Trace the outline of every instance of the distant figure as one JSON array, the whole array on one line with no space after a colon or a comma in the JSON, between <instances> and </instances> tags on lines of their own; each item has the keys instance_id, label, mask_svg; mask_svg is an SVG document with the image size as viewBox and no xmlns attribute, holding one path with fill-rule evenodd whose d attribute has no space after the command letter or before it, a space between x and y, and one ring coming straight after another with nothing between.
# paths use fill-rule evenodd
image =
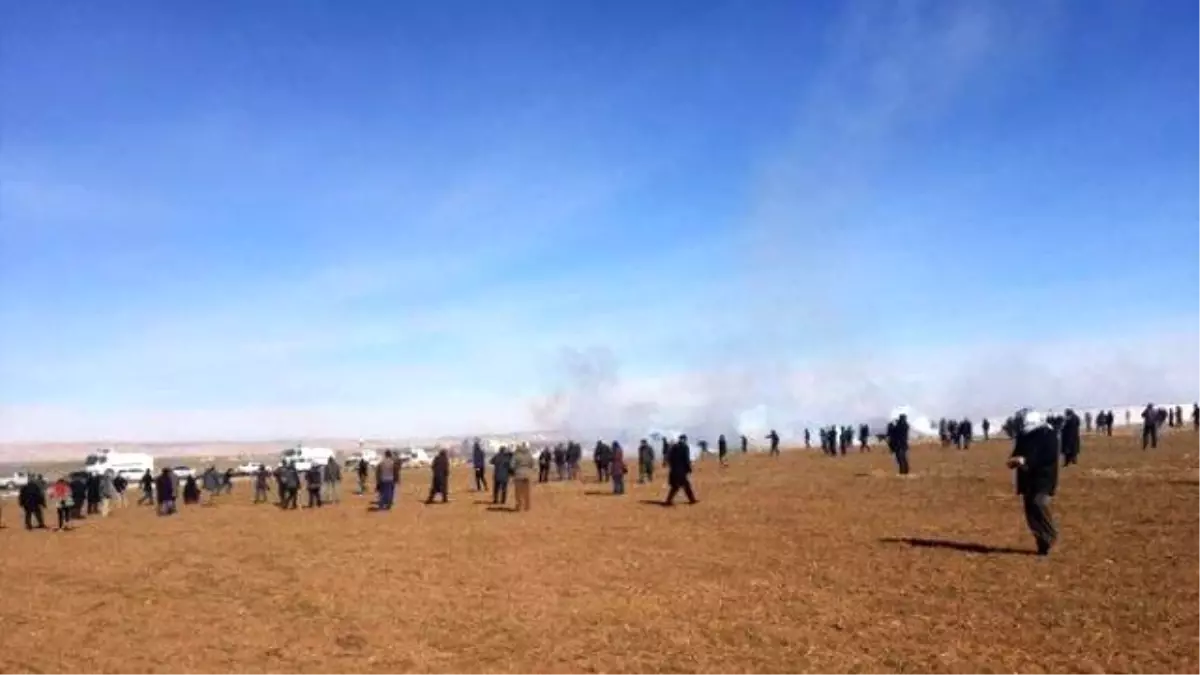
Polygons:
<instances>
[{"instance_id":1,"label":"distant figure","mask_svg":"<svg viewBox=\"0 0 1200 675\"><path fill-rule=\"evenodd\" d=\"M324 501L334 504L340 503L340 484L342 481L342 470L337 460L332 458L323 466L323 479L325 494Z\"/></svg>"},{"instance_id":2,"label":"distant figure","mask_svg":"<svg viewBox=\"0 0 1200 675\"><path fill-rule=\"evenodd\" d=\"M1086 410L1083 418L1084 424L1084 429L1086 433L1091 433L1093 429L1093 420L1092 413Z\"/></svg>"},{"instance_id":3,"label":"distant figure","mask_svg":"<svg viewBox=\"0 0 1200 675\"><path fill-rule=\"evenodd\" d=\"M322 466L313 463L305 473L305 482L308 494L308 499L307 508L321 508L323 504L322 494L323 474Z\"/></svg>"},{"instance_id":4,"label":"distant figure","mask_svg":"<svg viewBox=\"0 0 1200 675\"><path fill-rule=\"evenodd\" d=\"M280 474L280 490L282 502L281 508L293 510L298 509L298 497L301 481L298 470L295 465L294 460L281 467Z\"/></svg>"},{"instance_id":5,"label":"distant figure","mask_svg":"<svg viewBox=\"0 0 1200 675\"><path fill-rule=\"evenodd\" d=\"M531 507L531 487L535 462L533 455L527 444L521 443L511 455L512 473L516 503L516 511L528 511Z\"/></svg>"},{"instance_id":6,"label":"distant figure","mask_svg":"<svg viewBox=\"0 0 1200 675\"><path fill-rule=\"evenodd\" d=\"M508 484L511 468L512 455L506 446L502 446L498 452L492 457L491 462L493 466L493 505L502 505L507 503Z\"/></svg>"},{"instance_id":7,"label":"distant figure","mask_svg":"<svg viewBox=\"0 0 1200 675\"><path fill-rule=\"evenodd\" d=\"M42 490L40 483L32 478L22 486L18 494L18 503L24 514L24 523L26 530L32 530L36 521L36 529L45 529L43 510L46 505L46 497Z\"/></svg>"},{"instance_id":8,"label":"distant figure","mask_svg":"<svg viewBox=\"0 0 1200 675\"><path fill-rule=\"evenodd\" d=\"M727 466L726 458L728 451L728 446L726 438L724 434L718 436L718 458L721 466Z\"/></svg>"},{"instance_id":9,"label":"distant figure","mask_svg":"<svg viewBox=\"0 0 1200 675\"><path fill-rule=\"evenodd\" d=\"M158 508L158 515L163 516L173 515L176 511L176 489L174 477L168 468L163 468L156 481L155 490L157 494Z\"/></svg>"},{"instance_id":10,"label":"distant figure","mask_svg":"<svg viewBox=\"0 0 1200 675\"><path fill-rule=\"evenodd\" d=\"M440 495L442 503L448 503L448 498L450 471L449 455L445 449L440 449L431 463L431 488L425 503L430 504L434 503L435 497Z\"/></svg>"},{"instance_id":11,"label":"distant figure","mask_svg":"<svg viewBox=\"0 0 1200 675\"><path fill-rule=\"evenodd\" d=\"M806 449L811 449L811 433L809 429L805 428L803 432L804 445Z\"/></svg>"},{"instance_id":12,"label":"distant figure","mask_svg":"<svg viewBox=\"0 0 1200 675\"><path fill-rule=\"evenodd\" d=\"M1050 509L1050 502L1057 488L1059 446L1054 432L1038 412L1028 409L1023 409L1015 415L1017 433L1013 451L1007 465L1016 471L1016 492L1021 495L1027 524L1036 541L1038 555L1047 556L1057 539L1057 532Z\"/></svg>"},{"instance_id":13,"label":"distant figure","mask_svg":"<svg viewBox=\"0 0 1200 675\"><path fill-rule=\"evenodd\" d=\"M1077 464L1081 448L1080 419L1073 409L1068 408L1064 414L1064 421L1060 431L1061 441L1061 452L1064 462L1063 466Z\"/></svg>"},{"instance_id":14,"label":"distant figure","mask_svg":"<svg viewBox=\"0 0 1200 675\"><path fill-rule=\"evenodd\" d=\"M860 452L870 452L869 440L870 434L869 425L865 424L860 424L858 431L859 445Z\"/></svg>"},{"instance_id":15,"label":"distant figure","mask_svg":"<svg viewBox=\"0 0 1200 675\"><path fill-rule=\"evenodd\" d=\"M391 450L386 450L383 458L376 467L376 476L377 506L379 510L389 511L393 508L397 480L398 466Z\"/></svg>"},{"instance_id":16,"label":"distant figure","mask_svg":"<svg viewBox=\"0 0 1200 675\"><path fill-rule=\"evenodd\" d=\"M548 446L542 449L538 456L538 483L549 483L552 458L551 451Z\"/></svg>"},{"instance_id":17,"label":"distant figure","mask_svg":"<svg viewBox=\"0 0 1200 675\"><path fill-rule=\"evenodd\" d=\"M60 477L51 487L49 491L49 496L50 500L55 506L57 514L57 530L61 531L69 529L73 508L72 492L69 483L64 479Z\"/></svg>"},{"instance_id":18,"label":"distant figure","mask_svg":"<svg viewBox=\"0 0 1200 675\"><path fill-rule=\"evenodd\" d=\"M900 414L895 421L889 423L887 430L887 441L890 452L894 455L900 475L908 475L910 471L908 459L909 443L909 425L906 414Z\"/></svg>"},{"instance_id":19,"label":"distant figure","mask_svg":"<svg viewBox=\"0 0 1200 675\"><path fill-rule=\"evenodd\" d=\"M183 489L183 500L185 505L189 505L198 504L201 499L201 491L195 476L189 475L185 481Z\"/></svg>"},{"instance_id":20,"label":"distant figure","mask_svg":"<svg viewBox=\"0 0 1200 675\"><path fill-rule=\"evenodd\" d=\"M147 504L152 505L155 503L154 488L155 480L148 468L140 479L142 495L138 502L138 506Z\"/></svg>"},{"instance_id":21,"label":"distant figure","mask_svg":"<svg viewBox=\"0 0 1200 675\"><path fill-rule=\"evenodd\" d=\"M1193 427L1194 431L1200 431L1200 403L1194 403L1192 411L1192 419Z\"/></svg>"},{"instance_id":22,"label":"distant figure","mask_svg":"<svg viewBox=\"0 0 1200 675\"><path fill-rule=\"evenodd\" d=\"M692 469L691 456L686 434L682 434L674 445L670 448L667 461L668 467L669 491L664 504L671 507L676 494L682 489L690 504L696 504L696 500L690 480Z\"/></svg>"},{"instance_id":23,"label":"distant figure","mask_svg":"<svg viewBox=\"0 0 1200 675\"><path fill-rule=\"evenodd\" d=\"M612 458L610 462L610 471L612 479L614 495L623 495L625 492L625 477L627 469L624 459L624 452L618 441L614 441L612 445Z\"/></svg>"},{"instance_id":24,"label":"distant figure","mask_svg":"<svg viewBox=\"0 0 1200 675\"><path fill-rule=\"evenodd\" d=\"M984 418L981 422L981 428L985 442L990 439L990 432L991 424L988 418Z\"/></svg>"},{"instance_id":25,"label":"distant figure","mask_svg":"<svg viewBox=\"0 0 1200 675\"><path fill-rule=\"evenodd\" d=\"M744 434L740 436L740 446L742 455L748 453L748 437Z\"/></svg>"},{"instance_id":26,"label":"distant figure","mask_svg":"<svg viewBox=\"0 0 1200 675\"><path fill-rule=\"evenodd\" d=\"M638 462L639 468L638 483L641 484L648 482L652 482L655 462L655 457L653 448L646 439L642 439L639 445L638 452Z\"/></svg>"},{"instance_id":27,"label":"distant figure","mask_svg":"<svg viewBox=\"0 0 1200 675\"><path fill-rule=\"evenodd\" d=\"M485 453L478 438L473 441L472 456L472 464L474 471L474 476L475 492L487 491L488 487L486 479L486 458Z\"/></svg>"},{"instance_id":28,"label":"distant figure","mask_svg":"<svg viewBox=\"0 0 1200 675\"><path fill-rule=\"evenodd\" d=\"M959 447L962 449L969 449L973 438L973 422L968 418L963 418L958 425L958 431L960 438L960 442Z\"/></svg>"},{"instance_id":29,"label":"distant figure","mask_svg":"<svg viewBox=\"0 0 1200 675\"><path fill-rule=\"evenodd\" d=\"M669 457L670 445L665 435L661 440L662 467L666 469L669 465Z\"/></svg>"},{"instance_id":30,"label":"distant figure","mask_svg":"<svg viewBox=\"0 0 1200 675\"><path fill-rule=\"evenodd\" d=\"M611 449L602 441L597 441L593 453L593 460L596 468L597 476L597 482L607 482L609 478L609 464L611 457Z\"/></svg>"},{"instance_id":31,"label":"distant figure","mask_svg":"<svg viewBox=\"0 0 1200 675\"><path fill-rule=\"evenodd\" d=\"M357 493L359 495L364 495L366 492L366 486L370 468L368 461L364 458L360 458L357 467L358 488Z\"/></svg>"},{"instance_id":32,"label":"distant figure","mask_svg":"<svg viewBox=\"0 0 1200 675\"><path fill-rule=\"evenodd\" d=\"M254 504L269 502L269 483L271 475L264 465L260 465L254 476L255 489Z\"/></svg>"},{"instance_id":33,"label":"distant figure","mask_svg":"<svg viewBox=\"0 0 1200 675\"><path fill-rule=\"evenodd\" d=\"M1149 402L1141 414L1143 420L1142 435L1142 449L1146 450L1148 445L1152 450L1157 448L1158 426L1159 422L1158 417L1158 412L1152 403ZM1127 409L1126 413L1128 417L1129 412Z\"/></svg>"},{"instance_id":34,"label":"distant figure","mask_svg":"<svg viewBox=\"0 0 1200 675\"><path fill-rule=\"evenodd\" d=\"M123 475L118 473L113 479L113 484L116 494L116 498L118 505L122 507L126 506L125 496L125 492L128 486L128 481Z\"/></svg>"},{"instance_id":35,"label":"distant figure","mask_svg":"<svg viewBox=\"0 0 1200 675\"><path fill-rule=\"evenodd\" d=\"M779 444L780 438L776 431L772 429L766 438L770 441L770 456L778 456L780 452Z\"/></svg>"},{"instance_id":36,"label":"distant figure","mask_svg":"<svg viewBox=\"0 0 1200 675\"><path fill-rule=\"evenodd\" d=\"M234 470L231 468L227 468L224 473L221 487L221 491L225 494L231 494L233 487Z\"/></svg>"},{"instance_id":37,"label":"distant figure","mask_svg":"<svg viewBox=\"0 0 1200 675\"><path fill-rule=\"evenodd\" d=\"M555 467L556 477L556 481L562 481L566 479L567 475L567 454L566 450L561 443L555 445L553 452L553 459Z\"/></svg>"}]
</instances>

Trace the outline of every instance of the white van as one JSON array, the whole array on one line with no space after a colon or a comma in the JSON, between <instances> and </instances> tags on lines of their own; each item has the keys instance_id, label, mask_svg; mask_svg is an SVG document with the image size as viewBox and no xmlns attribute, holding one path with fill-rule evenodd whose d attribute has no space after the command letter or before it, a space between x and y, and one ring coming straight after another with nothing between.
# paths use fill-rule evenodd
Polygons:
<instances>
[{"instance_id":1,"label":"white van","mask_svg":"<svg viewBox=\"0 0 1200 675\"><path fill-rule=\"evenodd\" d=\"M85 471L91 475L101 475L111 471L116 475L123 475L127 480L135 481L141 478L147 470L155 475L154 458L146 453L132 453L118 452L112 449L102 448L87 456L85 460Z\"/></svg>"},{"instance_id":2,"label":"white van","mask_svg":"<svg viewBox=\"0 0 1200 675\"><path fill-rule=\"evenodd\" d=\"M432 465L432 458L424 448L415 447L400 449L395 453L397 457L404 466L419 467L424 467Z\"/></svg>"},{"instance_id":3,"label":"white van","mask_svg":"<svg viewBox=\"0 0 1200 675\"><path fill-rule=\"evenodd\" d=\"M375 449L363 449L351 455L347 458L344 464L347 468L353 469L357 468L359 462L365 460L370 467L377 466L381 460L380 454Z\"/></svg>"},{"instance_id":4,"label":"white van","mask_svg":"<svg viewBox=\"0 0 1200 675\"><path fill-rule=\"evenodd\" d=\"M313 466L323 466L331 461L336 461L336 454L334 450L327 448L296 447L285 450L281 453L279 466L289 463L293 463L298 471L306 471Z\"/></svg>"}]
</instances>

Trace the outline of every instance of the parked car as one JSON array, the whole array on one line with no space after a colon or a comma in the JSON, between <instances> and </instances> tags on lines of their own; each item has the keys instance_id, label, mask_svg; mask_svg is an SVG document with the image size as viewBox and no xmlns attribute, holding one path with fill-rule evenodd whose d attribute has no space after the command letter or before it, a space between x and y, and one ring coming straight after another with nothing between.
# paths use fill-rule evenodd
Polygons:
<instances>
[{"instance_id":1,"label":"parked car","mask_svg":"<svg viewBox=\"0 0 1200 675\"><path fill-rule=\"evenodd\" d=\"M16 490L25 486L29 481L29 475L27 472L19 471L0 480L0 489L9 490Z\"/></svg>"},{"instance_id":2,"label":"parked car","mask_svg":"<svg viewBox=\"0 0 1200 675\"><path fill-rule=\"evenodd\" d=\"M196 473L194 469L184 465L180 465L171 468L172 473L178 480L184 480L190 477L196 477Z\"/></svg>"}]
</instances>

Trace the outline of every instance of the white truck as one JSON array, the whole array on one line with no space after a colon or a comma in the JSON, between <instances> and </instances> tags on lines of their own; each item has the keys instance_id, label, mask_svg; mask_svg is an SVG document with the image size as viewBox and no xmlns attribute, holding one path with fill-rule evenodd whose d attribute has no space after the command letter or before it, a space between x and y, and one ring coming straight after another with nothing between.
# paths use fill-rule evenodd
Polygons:
<instances>
[{"instance_id":1,"label":"white truck","mask_svg":"<svg viewBox=\"0 0 1200 675\"><path fill-rule=\"evenodd\" d=\"M281 453L279 465L293 464L298 471L306 471L313 466L323 466L331 461L336 461L336 454L334 450L327 448L316 448L299 446L285 450Z\"/></svg>"},{"instance_id":2,"label":"white truck","mask_svg":"<svg viewBox=\"0 0 1200 675\"><path fill-rule=\"evenodd\" d=\"M104 474L111 471L115 474L123 475L127 480L135 481L141 478L146 471L155 475L154 458L146 453L132 453L120 452L110 449L102 448L87 456L85 460L85 471L91 475Z\"/></svg>"},{"instance_id":3,"label":"white truck","mask_svg":"<svg viewBox=\"0 0 1200 675\"><path fill-rule=\"evenodd\" d=\"M348 468L356 468L361 461L365 460L370 468L378 465L381 459L380 453L373 449L362 449L348 457L344 464Z\"/></svg>"},{"instance_id":4,"label":"white truck","mask_svg":"<svg viewBox=\"0 0 1200 675\"><path fill-rule=\"evenodd\" d=\"M0 478L0 488L8 491L17 490L28 484L30 477L29 472L17 471L10 475Z\"/></svg>"}]
</instances>

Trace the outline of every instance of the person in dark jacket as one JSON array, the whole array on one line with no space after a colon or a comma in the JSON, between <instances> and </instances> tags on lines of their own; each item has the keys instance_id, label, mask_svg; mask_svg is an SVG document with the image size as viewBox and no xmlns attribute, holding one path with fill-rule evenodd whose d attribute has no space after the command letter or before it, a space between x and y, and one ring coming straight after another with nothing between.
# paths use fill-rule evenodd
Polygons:
<instances>
[{"instance_id":1,"label":"person in dark jacket","mask_svg":"<svg viewBox=\"0 0 1200 675\"><path fill-rule=\"evenodd\" d=\"M687 436L685 434L680 436L678 441L670 447L667 457L669 489L664 505L671 506L678 491L682 489L690 504L697 503L690 480L690 475L692 471L692 464Z\"/></svg>"},{"instance_id":2,"label":"person in dark jacket","mask_svg":"<svg viewBox=\"0 0 1200 675\"><path fill-rule=\"evenodd\" d=\"M1192 422L1194 431L1200 431L1200 403L1194 403L1192 411Z\"/></svg>"},{"instance_id":3,"label":"person in dark jacket","mask_svg":"<svg viewBox=\"0 0 1200 675\"><path fill-rule=\"evenodd\" d=\"M769 454L772 456L778 456L780 452L779 442L780 444L780 438L776 431L772 429L766 438L770 441L770 447Z\"/></svg>"},{"instance_id":4,"label":"person in dark jacket","mask_svg":"<svg viewBox=\"0 0 1200 675\"><path fill-rule=\"evenodd\" d=\"M564 481L567 475L567 451L561 443L556 445L553 451L553 460L558 481Z\"/></svg>"},{"instance_id":5,"label":"person in dark jacket","mask_svg":"<svg viewBox=\"0 0 1200 675\"><path fill-rule=\"evenodd\" d=\"M859 445L859 452L870 452L869 440L870 436L870 429L868 424L860 424L858 431Z\"/></svg>"},{"instance_id":6,"label":"person in dark jacket","mask_svg":"<svg viewBox=\"0 0 1200 675\"><path fill-rule=\"evenodd\" d=\"M721 466L727 466L726 458L728 451L728 446L726 438L724 434L718 436L718 458Z\"/></svg>"},{"instance_id":7,"label":"person in dark jacket","mask_svg":"<svg viewBox=\"0 0 1200 675\"><path fill-rule=\"evenodd\" d=\"M663 468L667 468L669 464L669 457L671 445L665 436L661 440L662 466Z\"/></svg>"},{"instance_id":8,"label":"person in dark jacket","mask_svg":"<svg viewBox=\"0 0 1200 675\"><path fill-rule=\"evenodd\" d=\"M984 418L981 422L981 428L983 436L984 441L988 441L990 438L990 432L991 424L988 418Z\"/></svg>"},{"instance_id":9,"label":"person in dark jacket","mask_svg":"<svg viewBox=\"0 0 1200 675\"><path fill-rule=\"evenodd\" d=\"M149 469L147 469L140 480L142 495L138 501L138 505L148 504L152 506L155 502L154 488L155 480Z\"/></svg>"},{"instance_id":10,"label":"person in dark jacket","mask_svg":"<svg viewBox=\"0 0 1200 675\"><path fill-rule=\"evenodd\" d=\"M88 484L90 479L77 475L71 480L70 484L72 495L72 519L76 520L85 518L84 512L88 507Z\"/></svg>"},{"instance_id":11,"label":"person in dark jacket","mask_svg":"<svg viewBox=\"0 0 1200 675\"><path fill-rule=\"evenodd\" d=\"M1158 412L1152 403L1149 402L1141 414L1143 420L1142 435L1142 449L1146 450L1148 445L1151 449L1157 449L1158 425L1159 427Z\"/></svg>"},{"instance_id":12,"label":"person in dark jacket","mask_svg":"<svg viewBox=\"0 0 1200 675\"><path fill-rule=\"evenodd\" d=\"M175 479L169 468L163 468L155 483L155 489L158 505L158 515L163 516L174 514L176 511L176 490Z\"/></svg>"},{"instance_id":13,"label":"person in dark jacket","mask_svg":"<svg viewBox=\"0 0 1200 675\"><path fill-rule=\"evenodd\" d=\"M742 454L748 453L748 437L744 434L740 436L740 449Z\"/></svg>"},{"instance_id":14,"label":"person in dark jacket","mask_svg":"<svg viewBox=\"0 0 1200 675\"><path fill-rule=\"evenodd\" d=\"M908 459L909 443L909 425L906 414L901 414L887 426L887 443L890 451L895 457L900 475L908 475L910 471Z\"/></svg>"},{"instance_id":15,"label":"person in dark jacket","mask_svg":"<svg viewBox=\"0 0 1200 675\"><path fill-rule=\"evenodd\" d=\"M255 488L254 504L269 502L269 484L271 475L264 465L260 465L254 476Z\"/></svg>"},{"instance_id":16,"label":"person in dark jacket","mask_svg":"<svg viewBox=\"0 0 1200 675\"><path fill-rule=\"evenodd\" d=\"M18 494L18 503L24 513L24 522L26 530L33 530L35 521L37 529L45 529L43 510L46 506L46 498L39 482L31 479L21 488Z\"/></svg>"},{"instance_id":17,"label":"person in dark jacket","mask_svg":"<svg viewBox=\"0 0 1200 675\"><path fill-rule=\"evenodd\" d=\"M1038 555L1047 556L1057 539L1057 530L1050 511L1050 502L1057 489L1059 444L1056 434L1039 412L1028 409L1023 409L1014 416L1016 435L1013 450L1007 465L1016 471L1016 492L1022 496L1025 517L1028 526L1036 541Z\"/></svg>"},{"instance_id":18,"label":"person in dark jacket","mask_svg":"<svg viewBox=\"0 0 1200 675\"><path fill-rule=\"evenodd\" d=\"M100 506L102 498L102 488L101 477L98 473L87 476L86 483L86 501L87 515L96 515L100 513Z\"/></svg>"},{"instance_id":19,"label":"person in dark jacket","mask_svg":"<svg viewBox=\"0 0 1200 675\"><path fill-rule=\"evenodd\" d=\"M448 496L450 472L450 465L447 451L443 449L438 451L431 464L431 488L425 504L433 504L435 496L440 495L442 503L448 502Z\"/></svg>"},{"instance_id":20,"label":"person in dark jacket","mask_svg":"<svg viewBox=\"0 0 1200 675\"><path fill-rule=\"evenodd\" d=\"M1063 424L1060 431L1061 443L1061 451L1065 467L1077 463L1081 447L1081 437L1080 432L1081 420L1073 409L1068 408L1064 414Z\"/></svg>"},{"instance_id":21,"label":"person in dark jacket","mask_svg":"<svg viewBox=\"0 0 1200 675\"><path fill-rule=\"evenodd\" d=\"M491 462L493 466L493 504L502 505L507 503L508 484L510 475L512 455L511 451L506 447L501 447L499 451L492 457Z\"/></svg>"},{"instance_id":22,"label":"person in dark jacket","mask_svg":"<svg viewBox=\"0 0 1200 675\"><path fill-rule=\"evenodd\" d=\"M183 500L185 505L194 504L198 504L201 500L201 491L195 476L189 475L185 481L183 489Z\"/></svg>"},{"instance_id":23,"label":"person in dark jacket","mask_svg":"<svg viewBox=\"0 0 1200 675\"><path fill-rule=\"evenodd\" d=\"M538 465L539 469L538 480L539 483L545 483L549 482L552 457L549 447L544 447L538 457Z\"/></svg>"},{"instance_id":24,"label":"person in dark jacket","mask_svg":"<svg viewBox=\"0 0 1200 675\"><path fill-rule=\"evenodd\" d=\"M336 504L340 503L340 485L342 481L342 470L340 465L336 459L332 459L324 465L322 471L324 496L322 497L326 503Z\"/></svg>"},{"instance_id":25,"label":"person in dark jacket","mask_svg":"<svg viewBox=\"0 0 1200 675\"><path fill-rule=\"evenodd\" d=\"M308 501L307 508L321 508L323 505L322 490L324 479L323 467L313 463L305 473L305 483L308 494Z\"/></svg>"},{"instance_id":26,"label":"person in dark jacket","mask_svg":"<svg viewBox=\"0 0 1200 675\"><path fill-rule=\"evenodd\" d=\"M298 509L298 494L300 487L300 476L293 460L281 468L279 482L279 488L281 495L281 508L293 510Z\"/></svg>"},{"instance_id":27,"label":"person in dark jacket","mask_svg":"<svg viewBox=\"0 0 1200 675\"><path fill-rule=\"evenodd\" d=\"M641 484L652 481L655 462L654 452L653 448L646 439L642 439L639 445L638 452L638 462L639 470L638 483Z\"/></svg>"},{"instance_id":28,"label":"person in dark jacket","mask_svg":"<svg viewBox=\"0 0 1200 675\"><path fill-rule=\"evenodd\" d=\"M358 480L358 484L357 495L364 495L366 491L367 480L370 472L370 466L368 462L364 457L358 461L356 472Z\"/></svg>"},{"instance_id":29,"label":"person in dark jacket","mask_svg":"<svg viewBox=\"0 0 1200 675\"><path fill-rule=\"evenodd\" d=\"M473 443L472 454L472 464L474 471L474 483L476 492L489 490L486 478L486 456L479 439L475 439Z\"/></svg>"}]
</instances>

